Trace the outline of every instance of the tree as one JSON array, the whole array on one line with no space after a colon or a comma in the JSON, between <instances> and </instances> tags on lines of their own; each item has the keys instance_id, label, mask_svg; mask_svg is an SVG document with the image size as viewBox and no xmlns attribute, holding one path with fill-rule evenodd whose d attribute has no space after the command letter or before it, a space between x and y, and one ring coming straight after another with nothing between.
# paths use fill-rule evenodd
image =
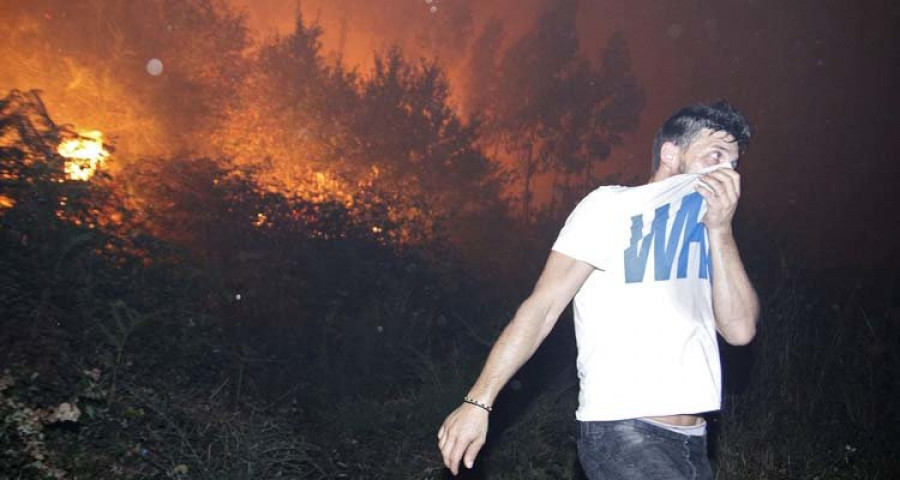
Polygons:
<instances>
[{"instance_id":1,"label":"tree","mask_svg":"<svg viewBox=\"0 0 900 480\"><path fill-rule=\"evenodd\" d=\"M423 217L428 222L466 214L482 207L495 196L496 190L491 180L492 165L477 147L477 125L464 123L449 105L449 87L442 71L435 63L412 64L405 60L399 50L393 49L376 58L374 71L363 87L362 110L353 128L365 148L367 163L380 171L377 186L407 199L404 205L398 205L394 211L400 216Z\"/></svg>"},{"instance_id":2,"label":"tree","mask_svg":"<svg viewBox=\"0 0 900 480\"><path fill-rule=\"evenodd\" d=\"M614 147L621 145L623 133L635 129L643 103L643 93L631 73L626 43L622 34L618 32L611 37L603 51L599 68L595 68L585 59L577 59L560 79L556 109L549 117L554 123L540 151L540 156L555 173L551 209L555 210L558 193L562 196L560 204L569 206L597 185L593 166L608 159Z\"/></svg>"},{"instance_id":3,"label":"tree","mask_svg":"<svg viewBox=\"0 0 900 480\"><path fill-rule=\"evenodd\" d=\"M607 46L601 68L596 68L579 54L579 41L576 30L577 0L559 0L548 5L538 18L533 29L513 43L500 60L494 80L499 85L478 87L495 93L483 108L490 143L501 146L507 157L512 157L519 170L522 183L522 218L525 223L530 222L534 214L534 177L552 169L554 173L554 191L558 185L565 191L594 183L592 165L608 158L613 147L620 142L622 133L635 127L642 102L640 89L631 74L624 39L620 34L614 35ZM483 41L498 34L485 32ZM571 179L582 179L576 186Z\"/></svg>"},{"instance_id":4,"label":"tree","mask_svg":"<svg viewBox=\"0 0 900 480\"><path fill-rule=\"evenodd\" d=\"M239 101L228 111L228 123L217 133L215 141L222 146L226 155L233 158L238 165L258 169L258 180L280 191L312 195L321 185L317 178L326 178L335 183L330 193L338 194L338 190L349 188L344 180L363 176L366 169L353 159L360 146L348 129L359 103L356 74L343 69L340 65L326 62L322 55L321 30L317 25L308 25L298 13L293 33L272 39L262 45L252 60L254 67L238 94Z\"/></svg>"},{"instance_id":5,"label":"tree","mask_svg":"<svg viewBox=\"0 0 900 480\"><path fill-rule=\"evenodd\" d=\"M539 150L556 123L555 104L561 78L566 70L577 58L579 44L576 31L575 19L577 11L577 0L562 0L546 7L539 17L533 30L516 41L505 53L499 65L500 77L506 86L497 98L495 125L500 140L508 154L519 157L522 164L522 192L523 220L527 223L532 215L533 185L534 176L546 169L547 163L539 155Z\"/></svg>"}]
</instances>

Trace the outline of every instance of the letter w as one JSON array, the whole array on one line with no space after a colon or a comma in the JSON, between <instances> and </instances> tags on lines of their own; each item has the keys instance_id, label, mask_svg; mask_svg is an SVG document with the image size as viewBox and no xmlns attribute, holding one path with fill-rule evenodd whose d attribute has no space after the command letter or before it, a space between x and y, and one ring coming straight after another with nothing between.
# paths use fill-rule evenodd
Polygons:
<instances>
[{"instance_id":1,"label":"letter w","mask_svg":"<svg viewBox=\"0 0 900 480\"><path fill-rule=\"evenodd\" d=\"M687 211L680 209L676 217L671 233L666 236L670 204L666 204L656 209L650 232L646 237L642 236L643 226L643 219L642 215L632 217L632 221L630 246L625 252L625 283L635 283L643 281L651 244L654 246L654 277L657 281L670 279L670 277L678 242L681 237Z\"/></svg>"}]
</instances>

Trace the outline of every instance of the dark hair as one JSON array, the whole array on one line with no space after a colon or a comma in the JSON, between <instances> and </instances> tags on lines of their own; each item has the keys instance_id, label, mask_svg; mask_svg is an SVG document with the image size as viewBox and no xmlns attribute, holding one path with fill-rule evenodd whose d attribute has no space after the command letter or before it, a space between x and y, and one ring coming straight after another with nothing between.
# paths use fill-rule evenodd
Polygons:
<instances>
[{"instance_id":1,"label":"dark hair","mask_svg":"<svg viewBox=\"0 0 900 480\"><path fill-rule=\"evenodd\" d=\"M739 155L743 154L748 146L752 133L752 129L743 114L733 107L727 102L723 100L707 105L696 105L684 108L673 115L663 124L656 134L653 145L653 171L658 170L660 163L661 147L666 142L672 142L680 148L687 148L699 132L705 128L717 132L721 131L727 133L733 137L738 145Z\"/></svg>"}]
</instances>

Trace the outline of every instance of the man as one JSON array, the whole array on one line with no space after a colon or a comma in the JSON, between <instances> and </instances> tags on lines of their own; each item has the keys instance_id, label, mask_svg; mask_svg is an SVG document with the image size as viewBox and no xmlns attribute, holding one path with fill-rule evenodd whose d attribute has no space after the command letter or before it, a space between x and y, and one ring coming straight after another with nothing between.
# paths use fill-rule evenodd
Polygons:
<instances>
[{"instance_id":1,"label":"man","mask_svg":"<svg viewBox=\"0 0 900 480\"><path fill-rule=\"evenodd\" d=\"M438 443L446 466L456 475L461 461L470 469L485 440L491 406L500 390L539 346L573 296L580 384L579 405L576 415L578 456L590 479L712 479L706 448L706 426L701 414L720 408L721 384L716 331L730 344L743 345L753 339L759 309L758 298L743 267L732 232L732 221L740 195L740 175L733 169L750 140L750 128L742 115L725 102L684 108L666 121L654 138L653 171L648 184L638 187L602 187L589 194L570 215L555 244L534 289L497 340L476 383L439 429Z\"/></svg>"}]
</instances>

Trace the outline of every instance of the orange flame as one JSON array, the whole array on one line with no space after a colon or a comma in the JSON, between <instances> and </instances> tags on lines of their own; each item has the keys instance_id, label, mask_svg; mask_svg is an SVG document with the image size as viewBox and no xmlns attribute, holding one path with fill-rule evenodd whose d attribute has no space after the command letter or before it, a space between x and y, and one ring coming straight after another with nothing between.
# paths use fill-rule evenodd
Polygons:
<instances>
[{"instance_id":1,"label":"orange flame","mask_svg":"<svg viewBox=\"0 0 900 480\"><path fill-rule=\"evenodd\" d=\"M88 181L104 163L110 154L104 147L102 133L98 131L85 131L79 133L77 138L65 140L58 145L58 153L67 159L65 166L65 172L68 179L80 181Z\"/></svg>"},{"instance_id":2,"label":"orange flame","mask_svg":"<svg viewBox=\"0 0 900 480\"><path fill-rule=\"evenodd\" d=\"M258 213L256 219L253 223L253 225L257 227L261 227L265 225L267 221L267 216L263 213Z\"/></svg>"}]
</instances>

